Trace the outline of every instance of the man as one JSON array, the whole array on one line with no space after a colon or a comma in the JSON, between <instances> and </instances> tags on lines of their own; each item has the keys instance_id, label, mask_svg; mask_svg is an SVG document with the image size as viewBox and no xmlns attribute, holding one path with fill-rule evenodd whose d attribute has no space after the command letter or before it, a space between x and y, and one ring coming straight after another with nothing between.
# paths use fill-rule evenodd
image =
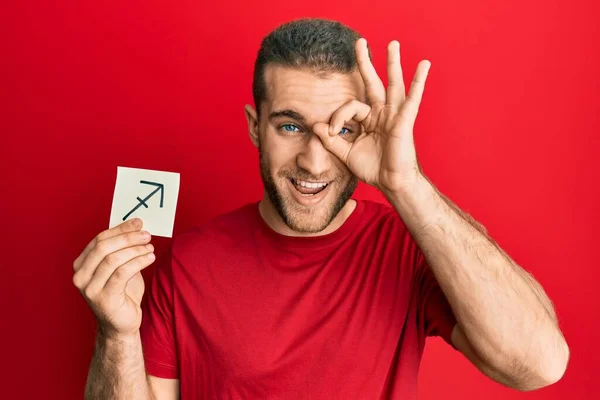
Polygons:
<instances>
[{"instance_id":1,"label":"man","mask_svg":"<svg viewBox=\"0 0 600 400\"><path fill-rule=\"evenodd\" d=\"M421 61L406 95L400 63L399 43L393 40L388 47L388 91L372 67L366 42L354 31L334 21L307 19L284 24L263 40L255 65L254 98L256 109L245 107L251 141L258 147L265 195L261 202L245 206L175 238L168 255L160 262L144 302L140 307L144 287L140 271L155 260L149 234L143 232L138 218L99 234L74 262L74 282L90 304L99 321L96 351L89 371L86 398L168 399L183 398L222 399L415 399L419 364L427 336L438 335L463 354L488 377L517 390L533 390L555 383L564 373L570 352L560 331L552 304L538 283L489 238L484 228L435 189L419 168L413 138L413 129L430 63ZM392 207L351 199L359 179L381 190Z\"/></svg>"}]
</instances>

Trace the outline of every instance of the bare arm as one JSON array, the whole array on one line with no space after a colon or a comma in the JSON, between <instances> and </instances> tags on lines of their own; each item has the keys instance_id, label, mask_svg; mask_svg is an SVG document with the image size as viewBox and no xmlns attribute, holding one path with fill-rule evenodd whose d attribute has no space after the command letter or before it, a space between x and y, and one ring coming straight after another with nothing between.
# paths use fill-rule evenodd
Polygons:
<instances>
[{"instance_id":1,"label":"bare arm","mask_svg":"<svg viewBox=\"0 0 600 400\"><path fill-rule=\"evenodd\" d=\"M396 210L419 246L451 307L458 322L456 332L452 337L453 343L467 343L480 364L490 377L498 377L512 387L525 390L530 390L554 383L563 376L569 357L569 349L558 327L552 304L538 283L499 248L474 221L441 195L422 173L417 158L413 130L431 62L424 60L420 61L407 94L404 86L398 42L393 40L388 46L388 86L386 90L371 61L366 40L360 37L355 44L357 65L366 90L368 105L355 98L335 110L328 123L318 122L313 125L312 132L319 137L324 148L336 156L357 178L381 190ZM362 131L355 129L355 136L340 137L340 129L351 120L360 123Z\"/></svg>"},{"instance_id":2,"label":"bare arm","mask_svg":"<svg viewBox=\"0 0 600 400\"><path fill-rule=\"evenodd\" d=\"M96 347L89 371L85 394L85 400L117 399L146 400L175 400L179 398L179 384L177 379L163 379L147 375L144 366L141 341L139 335L119 338L109 338L99 332L96 339Z\"/></svg>"},{"instance_id":3,"label":"bare arm","mask_svg":"<svg viewBox=\"0 0 600 400\"><path fill-rule=\"evenodd\" d=\"M530 288L533 290L541 304L552 319L558 324L557 317L552 302L547 296L541 285L537 282L531 274L523 269L517 266L504 250L488 235L487 229L470 215L461 210L458 206L442 193L440 192L432 185L438 194L453 211L459 215L476 229L489 240L509 263L520 276L530 284ZM426 176L424 177L431 183Z\"/></svg>"},{"instance_id":4,"label":"bare arm","mask_svg":"<svg viewBox=\"0 0 600 400\"><path fill-rule=\"evenodd\" d=\"M532 390L552 384L561 378L566 368L569 356L568 347L560 330L552 304L542 288L531 275L518 266L486 233L484 228L438 192L424 176L409 189L401 193L385 193L412 233L449 302L458 322L452 336L453 342L477 367L493 379L520 390Z\"/></svg>"},{"instance_id":5,"label":"bare arm","mask_svg":"<svg viewBox=\"0 0 600 400\"><path fill-rule=\"evenodd\" d=\"M92 359L85 391L85 399L90 400L120 399L147 400L168 400L177 399L179 395L178 380L151 377L146 374L139 330L142 316L141 301L144 290L144 282L140 272L154 261L153 247L149 242L151 238L147 232L140 231L142 224L141 220L134 219L101 233L90 242L73 264L74 271L73 282L83 295L98 319L98 329L94 355Z\"/></svg>"},{"instance_id":6,"label":"bare arm","mask_svg":"<svg viewBox=\"0 0 600 400\"><path fill-rule=\"evenodd\" d=\"M121 398L146 400L153 399L150 392L144 365L141 342L139 335L123 337L115 337L111 338L99 332L96 338L95 352L91 362L85 393L86 400L117 399Z\"/></svg>"}]
</instances>

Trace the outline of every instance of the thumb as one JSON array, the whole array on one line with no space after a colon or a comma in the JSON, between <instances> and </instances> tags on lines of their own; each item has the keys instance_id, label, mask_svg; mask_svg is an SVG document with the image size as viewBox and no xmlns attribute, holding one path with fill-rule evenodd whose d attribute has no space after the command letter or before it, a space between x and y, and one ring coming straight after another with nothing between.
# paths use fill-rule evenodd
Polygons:
<instances>
[{"instance_id":1,"label":"thumb","mask_svg":"<svg viewBox=\"0 0 600 400\"><path fill-rule=\"evenodd\" d=\"M347 165L348 154L349 155L352 144L345 140L336 133L330 133L329 131L330 125L325 123L320 122L313 125L313 131L320 139L325 149L333 154Z\"/></svg>"}]
</instances>

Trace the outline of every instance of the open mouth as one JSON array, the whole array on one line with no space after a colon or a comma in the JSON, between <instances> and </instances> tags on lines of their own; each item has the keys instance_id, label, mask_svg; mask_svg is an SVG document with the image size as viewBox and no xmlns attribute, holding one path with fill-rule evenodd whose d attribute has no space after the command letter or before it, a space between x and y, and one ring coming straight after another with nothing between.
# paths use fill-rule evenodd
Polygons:
<instances>
[{"instance_id":1,"label":"open mouth","mask_svg":"<svg viewBox=\"0 0 600 400\"><path fill-rule=\"evenodd\" d=\"M293 179L295 178L290 178L290 181L297 191L303 196L313 196L323 191L329 186L329 182L309 182Z\"/></svg>"}]
</instances>

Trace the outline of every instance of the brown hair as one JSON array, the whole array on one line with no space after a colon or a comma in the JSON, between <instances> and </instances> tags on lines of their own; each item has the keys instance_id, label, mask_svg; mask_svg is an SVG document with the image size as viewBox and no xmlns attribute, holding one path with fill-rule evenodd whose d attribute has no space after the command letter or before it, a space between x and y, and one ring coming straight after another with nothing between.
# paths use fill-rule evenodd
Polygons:
<instances>
[{"instance_id":1,"label":"brown hair","mask_svg":"<svg viewBox=\"0 0 600 400\"><path fill-rule=\"evenodd\" d=\"M264 73L267 65L271 64L302 69L308 69L318 75L326 75L333 72L350 73L356 69L355 43L361 36L358 32L336 21L317 18L304 18L289 22L279 26L263 39L255 62L253 82L253 93L254 101L258 115L260 116L260 107L267 95Z\"/></svg>"}]
</instances>

